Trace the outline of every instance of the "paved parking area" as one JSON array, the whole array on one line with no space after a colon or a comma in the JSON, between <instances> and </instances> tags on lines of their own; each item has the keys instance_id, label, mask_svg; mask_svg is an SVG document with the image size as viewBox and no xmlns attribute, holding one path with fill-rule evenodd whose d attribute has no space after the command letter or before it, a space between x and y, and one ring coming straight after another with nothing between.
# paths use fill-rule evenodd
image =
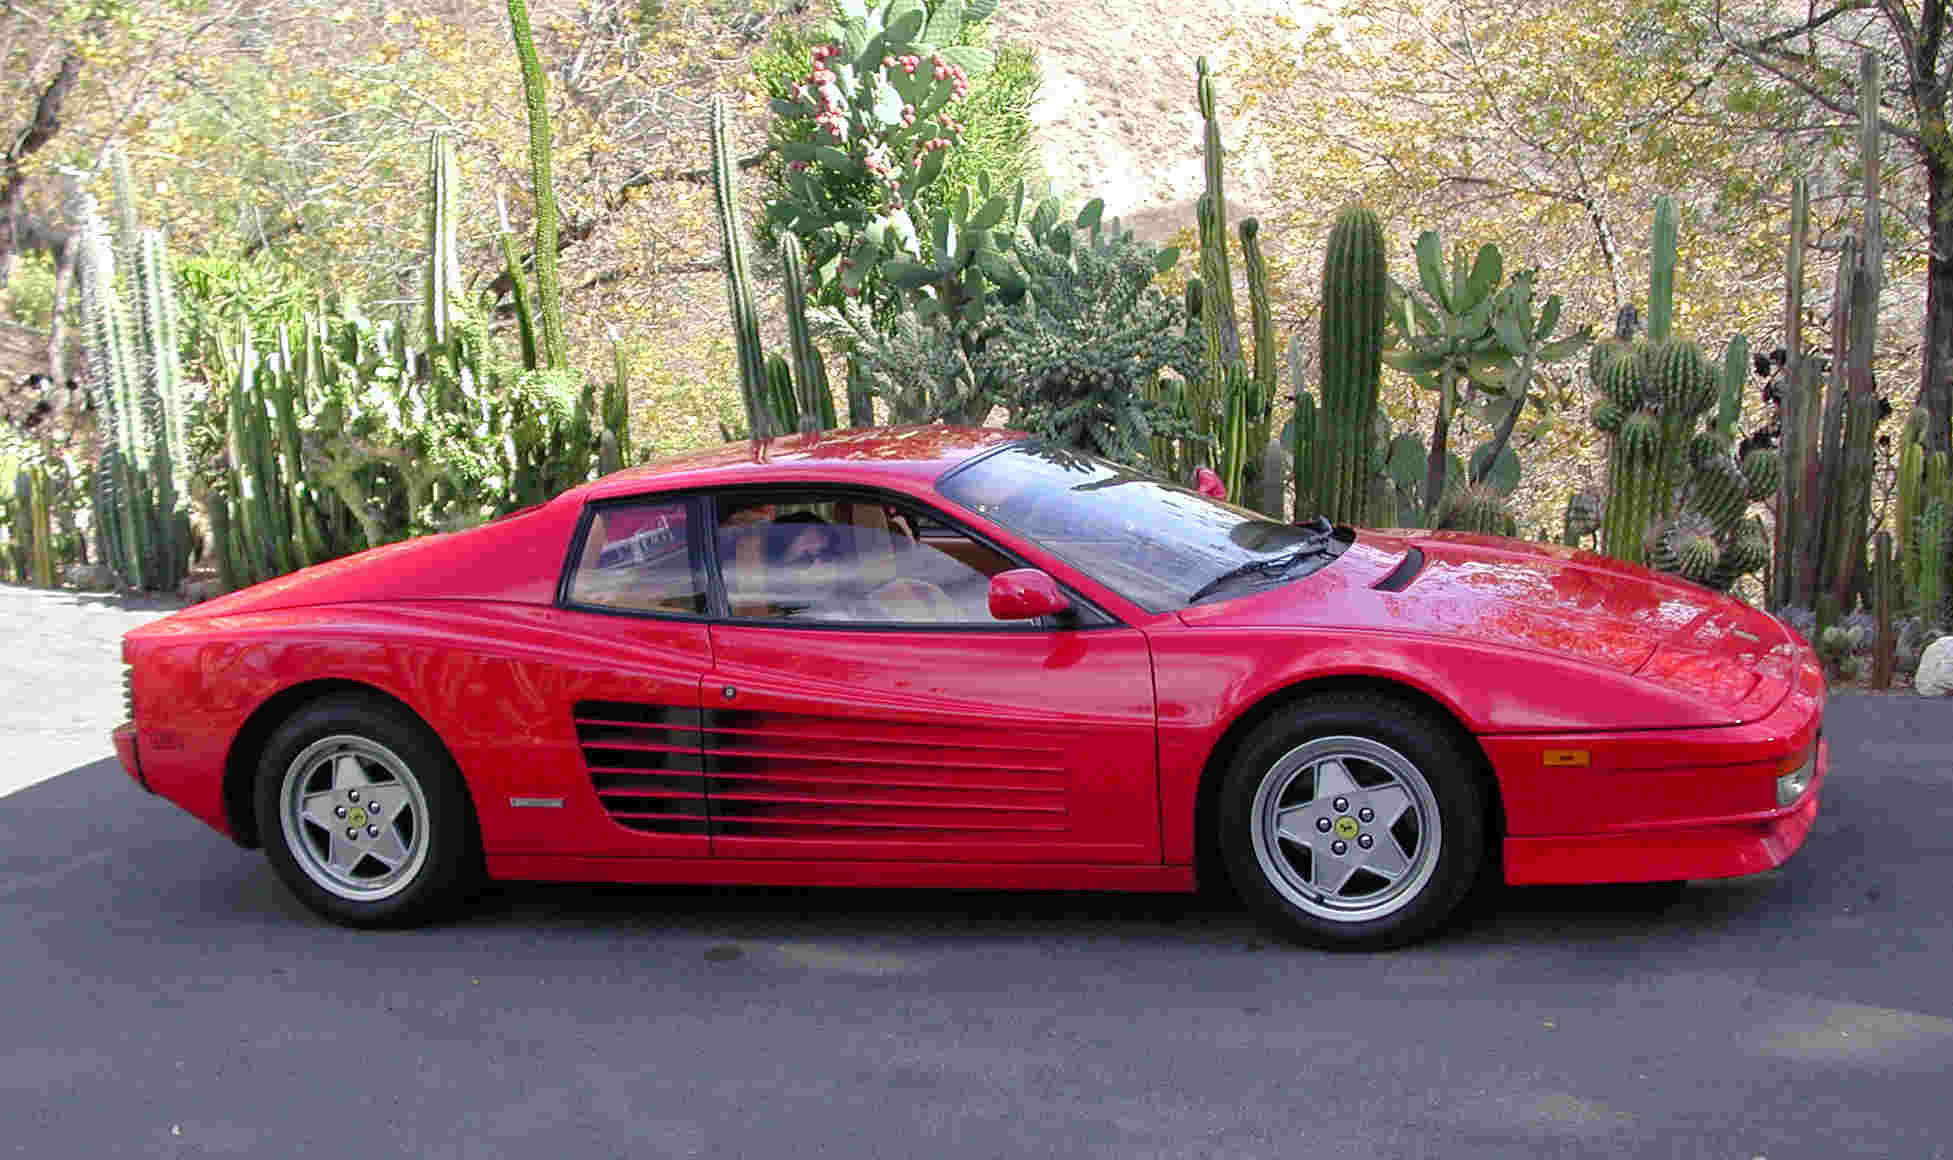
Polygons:
<instances>
[{"instance_id":1,"label":"paved parking area","mask_svg":"<svg viewBox=\"0 0 1953 1160\"><path fill-rule=\"evenodd\" d=\"M1953 707L1902 696L1837 699L1828 722L1836 762L1820 821L1800 857L1768 876L1690 887L1668 906L1636 889L1527 889L1439 941L1387 955L1324 955L1269 943L1242 913L1218 902L1163 897L522 886L497 891L468 919L441 929L372 935L323 926L286 897L259 855L238 850L97 759L0 799L0 1155L883 1156L1735 1157L1946 1156L1953 1152L1953 998L1946 982L1953 957Z\"/></svg>"}]
</instances>

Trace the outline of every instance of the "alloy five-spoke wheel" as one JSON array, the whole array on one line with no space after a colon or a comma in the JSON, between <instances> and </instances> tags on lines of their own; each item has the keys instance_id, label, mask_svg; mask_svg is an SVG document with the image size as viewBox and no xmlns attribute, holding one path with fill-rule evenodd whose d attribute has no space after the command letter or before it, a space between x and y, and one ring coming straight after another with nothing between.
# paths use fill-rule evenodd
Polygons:
<instances>
[{"instance_id":1,"label":"alloy five-spoke wheel","mask_svg":"<svg viewBox=\"0 0 1953 1160\"><path fill-rule=\"evenodd\" d=\"M428 855L427 800L420 784L404 761L390 749L368 738L342 734L319 739L294 758L286 771L281 794L284 837L302 870L319 886L343 899L372 902L393 895L411 883Z\"/></svg>"},{"instance_id":2,"label":"alloy five-spoke wheel","mask_svg":"<svg viewBox=\"0 0 1953 1160\"><path fill-rule=\"evenodd\" d=\"M1254 851L1264 874L1288 900L1305 911L1337 922L1384 917L1413 900L1435 870L1444 835L1434 793L1420 770L1395 749L1364 737L1332 736L1305 742L1280 758L1262 780L1255 801Z\"/></svg>"},{"instance_id":3,"label":"alloy five-spoke wheel","mask_svg":"<svg viewBox=\"0 0 1953 1160\"><path fill-rule=\"evenodd\" d=\"M1222 783L1217 821L1219 851L1239 894L1284 936L1312 945L1340 948L1379 948L1407 943L1436 929L1468 895L1486 862L1487 787L1469 740L1424 706L1378 694L1339 691L1313 697L1265 720L1244 738Z\"/></svg>"},{"instance_id":4,"label":"alloy five-spoke wheel","mask_svg":"<svg viewBox=\"0 0 1953 1160\"><path fill-rule=\"evenodd\" d=\"M471 802L451 757L425 725L397 705L374 697L343 693L316 701L298 710L272 733L260 756L255 802L258 831L274 869L292 892L311 909L335 921L356 926L401 926L427 921L461 899L481 877L480 849Z\"/></svg>"}]
</instances>

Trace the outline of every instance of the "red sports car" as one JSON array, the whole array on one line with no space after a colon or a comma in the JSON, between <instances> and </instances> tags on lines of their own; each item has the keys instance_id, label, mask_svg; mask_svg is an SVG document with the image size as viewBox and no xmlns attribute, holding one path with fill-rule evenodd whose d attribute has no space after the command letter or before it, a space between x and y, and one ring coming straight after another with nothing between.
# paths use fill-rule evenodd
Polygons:
<instances>
[{"instance_id":1,"label":"red sports car","mask_svg":"<svg viewBox=\"0 0 1953 1160\"><path fill-rule=\"evenodd\" d=\"M1580 551L1457 534L1281 523L1119 466L1007 432L938 426L836 433L703 451L612 475L480 528L390 546L293 574L141 627L124 637L133 718L114 737L129 774L243 845L262 846L287 886L325 917L362 926L425 921L481 879L1184 891L1219 876L1288 938L1328 947L1397 945L1437 928L1485 874L1516 884L1660 881L1753 874L1789 858L1811 827L1825 770L1823 675L1808 645L1773 618L1725 596Z\"/></svg>"}]
</instances>

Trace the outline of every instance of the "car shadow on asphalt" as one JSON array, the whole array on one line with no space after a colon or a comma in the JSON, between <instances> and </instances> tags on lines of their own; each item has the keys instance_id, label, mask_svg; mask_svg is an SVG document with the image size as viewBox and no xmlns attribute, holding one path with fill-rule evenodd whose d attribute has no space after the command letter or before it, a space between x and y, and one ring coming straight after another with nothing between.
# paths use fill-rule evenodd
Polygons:
<instances>
[{"instance_id":1,"label":"car shadow on asphalt","mask_svg":"<svg viewBox=\"0 0 1953 1160\"><path fill-rule=\"evenodd\" d=\"M625 930L651 926L666 934L717 937L911 937L928 934L1000 939L1099 936L1234 945L1255 949L1274 940L1241 905L1217 891L1197 895L844 888L731 887L500 883L486 890L460 922L478 929L505 926ZM1478 945L1589 942L1742 925L1745 913L1767 911L1776 884L1767 876L1731 884L1496 887L1482 893L1440 938Z\"/></svg>"}]
</instances>

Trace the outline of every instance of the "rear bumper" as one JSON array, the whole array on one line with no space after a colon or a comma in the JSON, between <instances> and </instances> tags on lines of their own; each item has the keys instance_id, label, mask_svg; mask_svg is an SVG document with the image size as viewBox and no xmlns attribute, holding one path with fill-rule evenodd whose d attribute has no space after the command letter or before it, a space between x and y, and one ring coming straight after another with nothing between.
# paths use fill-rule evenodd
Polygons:
<instances>
[{"instance_id":1,"label":"rear bumper","mask_svg":"<svg viewBox=\"0 0 1953 1160\"><path fill-rule=\"evenodd\" d=\"M150 793L154 792L144 779L140 765L137 743L136 726L132 723L124 723L112 731L112 738L117 755L123 768L138 785Z\"/></svg>"},{"instance_id":2,"label":"rear bumper","mask_svg":"<svg viewBox=\"0 0 1953 1160\"><path fill-rule=\"evenodd\" d=\"M1802 797L1784 809L1721 819L1703 819L1683 825L1651 824L1637 829L1600 834L1509 837L1503 843L1505 881L1514 885L1616 883L1736 877L1763 872L1784 863L1802 846L1816 817L1820 793L1829 771L1829 743L1820 739L1815 776Z\"/></svg>"}]
</instances>

